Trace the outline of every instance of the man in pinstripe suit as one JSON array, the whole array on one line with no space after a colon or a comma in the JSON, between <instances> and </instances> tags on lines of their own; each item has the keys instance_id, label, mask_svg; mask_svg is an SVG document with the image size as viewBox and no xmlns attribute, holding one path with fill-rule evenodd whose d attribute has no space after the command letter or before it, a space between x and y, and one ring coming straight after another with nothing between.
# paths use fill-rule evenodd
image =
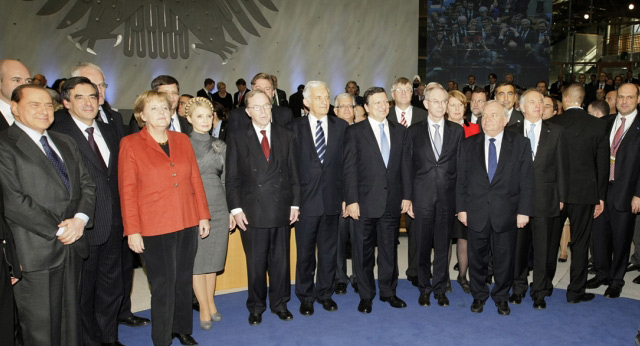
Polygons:
<instances>
[{"instance_id":1,"label":"man in pinstripe suit","mask_svg":"<svg viewBox=\"0 0 640 346\"><path fill-rule=\"evenodd\" d=\"M80 299L83 335L83 345L120 345L118 339L117 318L121 302L123 298L122 253L121 245L123 234L118 188L117 164L120 136L111 125L95 120L98 113L98 88L86 77L73 77L66 81L62 89L63 102L66 109L56 112L54 122L50 130L66 134L73 138L76 142L83 160L96 187L96 207L93 227L86 230L86 234L89 244L89 257L83 264Z\"/></svg>"}]
</instances>

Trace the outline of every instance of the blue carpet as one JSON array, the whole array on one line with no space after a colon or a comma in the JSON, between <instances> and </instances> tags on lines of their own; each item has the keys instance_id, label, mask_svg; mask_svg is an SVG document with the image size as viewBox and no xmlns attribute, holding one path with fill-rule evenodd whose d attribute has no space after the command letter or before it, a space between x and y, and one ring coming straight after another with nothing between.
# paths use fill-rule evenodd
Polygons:
<instances>
[{"instance_id":1,"label":"blue carpet","mask_svg":"<svg viewBox=\"0 0 640 346\"><path fill-rule=\"evenodd\" d=\"M511 316L499 316L491 299L487 301L483 314L470 313L471 296L464 293L457 283L453 282L453 292L448 295L451 303L450 307L439 307L431 295L431 307L420 307L417 302L419 291L406 280L399 280L397 295L409 304L406 309L395 309L375 298L372 313L367 316L356 311L360 299L349 287L347 295L333 296L340 309L335 312L326 312L319 304L315 304L315 314L309 318L298 314L299 302L292 290L292 298L288 305L294 316L293 321L283 322L268 310L263 315L263 323L258 326L250 326L247 321L248 315L245 305L247 291L216 296L216 304L223 317L222 322L214 323L212 330L204 331L199 328L199 313L194 311L194 338L202 345L436 345L634 345L634 340L640 321L640 301L624 298L608 299L598 294L592 302L576 304L567 304L564 290L556 289L552 297L547 298L547 309L540 311L533 309L531 297L526 297L521 305L511 305ZM120 341L126 345L151 345L151 326L136 328L120 326ZM147 310L136 314L149 318L151 312ZM626 289L635 289L627 285ZM174 339L174 345L180 344Z\"/></svg>"}]
</instances>

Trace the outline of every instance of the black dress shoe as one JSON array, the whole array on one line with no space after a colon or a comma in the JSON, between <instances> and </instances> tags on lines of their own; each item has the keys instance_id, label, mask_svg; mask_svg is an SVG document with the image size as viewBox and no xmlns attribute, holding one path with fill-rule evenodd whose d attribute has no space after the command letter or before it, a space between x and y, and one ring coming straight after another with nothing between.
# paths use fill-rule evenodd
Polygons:
<instances>
[{"instance_id":1,"label":"black dress shoe","mask_svg":"<svg viewBox=\"0 0 640 346\"><path fill-rule=\"evenodd\" d=\"M124 346L123 344L118 341L114 341L116 342L105 343L101 343L102 346Z\"/></svg>"},{"instance_id":2,"label":"black dress shoe","mask_svg":"<svg viewBox=\"0 0 640 346\"><path fill-rule=\"evenodd\" d=\"M342 282L338 282L336 285L335 292L336 294L341 295L346 294L347 290L347 284Z\"/></svg>"},{"instance_id":3,"label":"black dress shoe","mask_svg":"<svg viewBox=\"0 0 640 346\"><path fill-rule=\"evenodd\" d=\"M605 291L604 296L608 298L619 298L621 293L621 288L617 287L609 286Z\"/></svg>"},{"instance_id":4,"label":"black dress shoe","mask_svg":"<svg viewBox=\"0 0 640 346\"><path fill-rule=\"evenodd\" d=\"M456 263L453 268L454 271L459 271L459 263Z\"/></svg>"},{"instance_id":5,"label":"black dress shoe","mask_svg":"<svg viewBox=\"0 0 640 346\"><path fill-rule=\"evenodd\" d=\"M522 303L523 295L513 293L509 298L509 303L517 304L521 304Z\"/></svg>"},{"instance_id":6,"label":"black dress shoe","mask_svg":"<svg viewBox=\"0 0 640 346\"><path fill-rule=\"evenodd\" d=\"M571 299L567 298L567 302L572 304L576 304L582 302L587 302L593 300L595 297L595 295L591 293L585 293L580 296L576 298Z\"/></svg>"},{"instance_id":7,"label":"black dress shoe","mask_svg":"<svg viewBox=\"0 0 640 346\"><path fill-rule=\"evenodd\" d=\"M370 299L361 299L357 309L358 309L359 312L367 314L372 312L372 300Z\"/></svg>"},{"instance_id":8,"label":"black dress shoe","mask_svg":"<svg viewBox=\"0 0 640 346\"><path fill-rule=\"evenodd\" d=\"M387 297L380 297L381 302L387 302L394 308L404 308L407 306L405 302L396 296L394 295L395 296Z\"/></svg>"},{"instance_id":9,"label":"black dress shoe","mask_svg":"<svg viewBox=\"0 0 640 346\"><path fill-rule=\"evenodd\" d=\"M629 264L627 268L626 269L627 272L632 271L640 271L640 265L633 264Z\"/></svg>"},{"instance_id":10,"label":"black dress shoe","mask_svg":"<svg viewBox=\"0 0 640 346\"><path fill-rule=\"evenodd\" d=\"M500 315L506 316L510 314L510 309L507 301L502 301L496 303L497 310Z\"/></svg>"},{"instance_id":11,"label":"black dress shoe","mask_svg":"<svg viewBox=\"0 0 640 346\"><path fill-rule=\"evenodd\" d=\"M543 296L539 298L534 298L534 301L533 306L535 309L542 310L546 309L546 303Z\"/></svg>"},{"instance_id":12,"label":"black dress shoe","mask_svg":"<svg viewBox=\"0 0 640 346\"><path fill-rule=\"evenodd\" d=\"M250 325L255 326L261 324L262 320L262 314L256 314L258 313L252 314L254 313L250 314L248 320Z\"/></svg>"},{"instance_id":13,"label":"black dress shoe","mask_svg":"<svg viewBox=\"0 0 640 346\"><path fill-rule=\"evenodd\" d=\"M589 289L596 289L603 285L609 285L609 282L608 282L604 280L600 280L597 276L587 280L586 284L586 288Z\"/></svg>"},{"instance_id":14,"label":"black dress shoe","mask_svg":"<svg viewBox=\"0 0 640 346\"><path fill-rule=\"evenodd\" d=\"M485 279L485 280L488 285L492 284L493 280L492 282L492 275L487 275Z\"/></svg>"},{"instance_id":15,"label":"black dress shoe","mask_svg":"<svg viewBox=\"0 0 640 346\"><path fill-rule=\"evenodd\" d=\"M486 302L478 299L474 299L472 304L471 307L471 312L475 313L479 313L483 312L483 307L485 303Z\"/></svg>"},{"instance_id":16,"label":"black dress shoe","mask_svg":"<svg viewBox=\"0 0 640 346\"><path fill-rule=\"evenodd\" d=\"M121 319L117 321L119 322L117 323L126 325L130 327L136 327L145 326L149 324L150 324L150 320L146 318L136 316L132 314L128 317L125 319Z\"/></svg>"},{"instance_id":17,"label":"black dress shoe","mask_svg":"<svg viewBox=\"0 0 640 346\"><path fill-rule=\"evenodd\" d=\"M470 286L469 282L466 278L459 276L458 275L457 281L460 285L465 293L469 294L470 292Z\"/></svg>"},{"instance_id":18,"label":"black dress shoe","mask_svg":"<svg viewBox=\"0 0 640 346\"><path fill-rule=\"evenodd\" d=\"M194 311L198 311L198 312L200 311L200 307L199 302L196 301L192 303L192 308Z\"/></svg>"},{"instance_id":19,"label":"black dress shoe","mask_svg":"<svg viewBox=\"0 0 640 346\"><path fill-rule=\"evenodd\" d=\"M439 293L441 294L436 293L435 292L434 297L437 301L439 306L449 306L449 301L445 293Z\"/></svg>"},{"instance_id":20,"label":"black dress shoe","mask_svg":"<svg viewBox=\"0 0 640 346\"><path fill-rule=\"evenodd\" d=\"M193 337L189 334L184 334L172 333L172 338L178 338L179 342L183 345L198 345L198 344Z\"/></svg>"},{"instance_id":21,"label":"black dress shoe","mask_svg":"<svg viewBox=\"0 0 640 346\"><path fill-rule=\"evenodd\" d=\"M322 304L324 310L329 311L337 311L338 309L337 303L331 298L329 298L325 300L318 300L319 303Z\"/></svg>"},{"instance_id":22,"label":"black dress shoe","mask_svg":"<svg viewBox=\"0 0 640 346\"><path fill-rule=\"evenodd\" d=\"M281 319L279 320L288 321L289 321L293 319L293 316L291 312L286 308L284 309L273 313L275 314Z\"/></svg>"},{"instance_id":23,"label":"black dress shoe","mask_svg":"<svg viewBox=\"0 0 640 346\"><path fill-rule=\"evenodd\" d=\"M445 291L447 293L451 293L452 291L451 281L449 278L447 281L447 285Z\"/></svg>"},{"instance_id":24,"label":"black dress shoe","mask_svg":"<svg viewBox=\"0 0 640 346\"><path fill-rule=\"evenodd\" d=\"M558 262L563 263L567 262L567 258L563 258L559 257L558 260Z\"/></svg>"},{"instance_id":25,"label":"black dress shoe","mask_svg":"<svg viewBox=\"0 0 640 346\"><path fill-rule=\"evenodd\" d=\"M636 284L640 284L640 275L634 279L633 280L632 282Z\"/></svg>"},{"instance_id":26,"label":"black dress shoe","mask_svg":"<svg viewBox=\"0 0 640 346\"><path fill-rule=\"evenodd\" d=\"M418 302L420 306L430 306L430 294L426 292L424 292L420 294Z\"/></svg>"},{"instance_id":27,"label":"black dress shoe","mask_svg":"<svg viewBox=\"0 0 640 346\"><path fill-rule=\"evenodd\" d=\"M299 309L300 313L304 316L310 316L314 314L314 309L313 302L302 302Z\"/></svg>"},{"instance_id":28,"label":"black dress shoe","mask_svg":"<svg viewBox=\"0 0 640 346\"><path fill-rule=\"evenodd\" d=\"M411 282L411 283L414 287L418 287L418 277L416 276L409 276L408 275L407 280Z\"/></svg>"}]
</instances>

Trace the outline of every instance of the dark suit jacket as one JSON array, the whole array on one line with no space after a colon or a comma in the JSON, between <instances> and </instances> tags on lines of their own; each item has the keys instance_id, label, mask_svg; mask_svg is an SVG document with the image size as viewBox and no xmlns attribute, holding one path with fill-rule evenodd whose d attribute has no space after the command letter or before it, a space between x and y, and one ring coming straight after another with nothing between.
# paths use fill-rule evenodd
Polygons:
<instances>
[{"instance_id":1,"label":"dark suit jacket","mask_svg":"<svg viewBox=\"0 0 640 346\"><path fill-rule=\"evenodd\" d=\"M303 96L302 92L297 92L291 95L290 94L289 103L289 107L292 111L293 115L293 117L300 117L302 113L301 113L304 108L303 100Z\"/></svg>"},{"instance_id":2,"label":"dark suit jacket","mask_svg":"<svg viewBox=\"0 0 640 346\"><path fill-rule=\"evenodd\" d=\"M231 111L229 115L227 127L227 132L231 133L237 130L243 131L250 123L251 125L251 120L245 110L245 107L240 107ZM286 128L293 118L291 110L288 108L275 106L271 109L272 115L272 123L275 123Z\"/></svg>"},{"instance_id":3,"label":"dark suit jacket","mask_svg":"<svg viewBox=\"0 0 640 346\"><path fill-rule=\"evenodd\" d=\"M224 141L226 140L227 134L227 129L228 123L227 119L223 119L222 121L221 119L221 126L218 138ZM213 131L213 130L214 129L210 130ZM212 133L211 131L210 133Z\"/></svg>"},{"instance_id":4,"label":"dark suit jacket","mask_svg":"<svg viewBox=\"0 0 640 346\"><path fill-rule=\"evenodd\" d=\"M278 101L278 105L281 107L288 107L288 103L286 94L283 90L279 89L276 89L275 97L277 97Z\"/></svg>"},{"instance_id":5,"label":"dark suit jacket","mask_svg":"<svg viewBox=\"0 0 640 346\"><path fill-rule=\"evenodd\" d=\"M426 111L426 109L423 102L424 100L424 95L422 100L420 100L419 95L414 95L413 94L411 103L414 108L418 108L422 109Z\"/></svg>"},{"instance_id":6,"label":"dark suit jacket","mask_svg":"<svg viewBox=\"0 0 640 346\"><path fill-rule=\"evenodd\" d=\"M494 88L493 92L491 92L491 84L488 84L484 86L485 91L487 94L487 100L491 100L495 99L495 90L497 86L497 82Z\"/></svg>"},{"instance_id":7,"label":"dark suit jacket","mask_svg":"<svg viewBox=\"0 0 640 346\"><path fill-rule=\"evenodd\" d=\"M198 96L196 97L202 97L206 98L211 101L213 101L212 94L205 89L203 88L199 90L198 90L196 95Z\"/></svg>"},{"instance_id":8,"label":"dark suit jacket","mask_svg":"<svg viewBox=\"0 0 640 346\"><path fill-rule=\"evenodd\" d=\"M344 156L344 187L346 204L359 203L360 215L364 217L373 218L382 217L386 210L390 212L392 216L399 217L401 213L401 201L411 199L410 168L410 156L407 129L401 125L388 122L390 141L390 154L388 167L385 167L382 155L369 120L349 126L345 133Z\"/></svg>"},{"instance_id":9,"label":"dark suit jacket","mask_svg":"<svg viewBox=\"0 0 640 346\"><path fill-rule=\"evenodd\" d=\"M514 109L512 112L511 116L507 125L508 126L524 122L524 117L522 113L518 110ZM483 131L482 128L482 116L481 116L477 118L477 123L479 126L481 131ZM471 118L469 115L468 122L469 120L470 122Z\"/></svg>"},{"instance_id":10,"label":"dark suit jacket","mask_svg":"<svg viewBox=\"0 0 640 346\"><path fill-rule=\"evenodd\" d=\"M616 155L614 183L609 187L608 194L612 194L616 210L626 212L631 211L631 201L634 196L640 197L640 116L636 115L634 121L629 128L623 138L620 144ZM615 116L607 123L607 134L606 139L608 143L615 119Z\"/></svg>"},{"instance_id":11,"label":"dark suit jacket","mask_svg":"<svg viewBox=\"0 0 640 346\"><path fill-rule=\"evenodd\" d=\"M428 114L426 110L416 107L412 107L412 118L410 126L417 124L427 119ZM398 124L400 123L400 117L396 114L395 107L390 107L389 113L387 119L391 122Z\"/></svg>"},{"instance_id":12,"label":"dark suit jacket","mask_svg":"<svg viewBox=\"0 0 640 346\"><path fill-rule=\"evenodd\" d=\"M87 228L85 233L90 245L103 245L114 231L122 235L122 228L112 226L122 226L122 221L118 188L118 156L120 139L112 126L95 121L94 123L99 129L109 149L110 154L108 169L95 155L83 133L78 127L66 109L56 112L54 122L49 130L65 134L74 139L81 154L84 163L96 187L96 200L93 227Z\"/></svg>"},{"instance_id":13,"label":"dark suit jacket","mask_svg":"<svg viewBox=\"0 0 640 346\"><path fill-rule=\"evenodd\" d=\"M83 213L90 217L88 227L92 227L93 214L95 203L95 186L83 162L75 141L68 136L54 132L49 132L49 136L59 150L68 172L71 191L67 190L56 170L43 152L23 130L14 124L0 135L0 172L5 208L5 217L14 236L19 259L24 272L44 270L62 265L68 251L73 248L79 256L85 258L88 254L88 245L86 237L82 237L70 246L63 245L57 238L58 224L66 219L73 218L76 213Z\"/></svg>"},{"instance_id":14,"label":"dark suit jacket","mask_svg":"<svg viewBox=\"0 0 640 346\"><path fill-rule=\"evenodd\" d=\"M4 217L4 203L1 188L0 190L0 243L2 244L1 248L3 252L2 255L9 267L7 272L11 277L18 278L22 278L20 265L12 233ZM1 302L3 297L0 297ZM0 320L2 320L1 316Z\"/></svg>"},{"instance_id":15,"label":"dark suit jacket","mask_svg":"<svg viewBox=\"0 0 640 346\"><path fill-rule=\"evenodd\" d=\"M308 117L296 118L290 125L296 137L298 172L300 179L301 213L311 216L332 215L337 215L341 213L341 206L343 199L343 150L344 132L348 126L347 122L336 117L327 116L328 130L325 135L326 141L326 149L323 164L319 160Z\"/></svg>"},{"instance_id":16,"label":"dark suit jacket","mask_svg":"<svg viewBox=\"0 0 640 346\"><path fill-rule=\"evenodd\" d=\"M103 105L103 109L109 121L109 124L112 125L118 137L121 138L130 133L128 127L125 130L123 123L122 115L118 112L112 109L105 103L105 105Z\"/></svg>"},{"instance_id":17,"label":"dark suit jacket","mask_svg":"<svg viewBox=\"0 0 640 346\"><path fill-rule=\"evenodd\" d=\"M410 127L408 131L410 142L411 166L412 200L414 211L428 209L433 210L434 204L434 196L438 196L437 205L438 209L448 209L454 212L455 206L455 196L457 172L457 164L461 143L464 138L464 130L460 125L445 120L443 131L443 142L441 156L436 160L431 139L433 135L427 120Z\"/></svg>"},{"instance_id":18,"label":"dark suit jacket","mask_svg":"<svg viewBox=\"0 0 640 346\"><path fill-rule=\"evenodd\" d=\"M559 203L567 201L568 188L569 184L568 178L569 168L569 161L566 140L564 134L564 129L560 126L543 120L541 127L541 132L537 147L536 155L533 162L536 191L535 189L535 213L534 217L555 217L560 215ZM524 122L508 126L506 130L511 131L517 134L524 136Z\"/></svg>"},{"instance_id":19,"label":"dark suit jacket","mask_svg":"<svg viewBox=\"0 0 640 346\"><path fill-rule=\"evenodd\" d=\"M234 108L244 106L244 97L251 90L247 88L244 93L243 97L242 104L239 104L239 96L240 92L239 91L235 92L233 98L233 102Z\"/></svg>"},{"instance_id":20,"label":"dark suit jacket","mask_svg":"<svg viewBox=\"0 0 640 346\"><path fill-rule=\"evenodd\" d=\"M534 216L534 195L535 187L530 144L528 139L509 131L505 130L498 159L498 165L492 182L489 181L485 160L485 134L481 133L463 140L458 172L456 194L456 212L466 212L469 231L481 232L490 223L495 233L517 230L516 214Z\"/></svg>"},{"instance_id":21,"label":"dark suit jacket","mask_svg":"<svg viewBox=\"0 0 640 346\"><path fill-rule=\"evenodd\" d=\"M8 128L10 126L4 117L4 116L2 112L0 112L0 131L2 131Z\"/></svg>"},{"instance_id":22,"label":"dark suit jacket","mask_svg":"<svg viewBox=\"0 0 640 346\"><path fill-rule=\"evenodd\" d=\"M193 128L186 118L179 116L178 115L178 119L181 129L180 133L181 132L185 134L190 134ZM136 122L135 116L132 116L129 125L130 134L138 133L141 129L138 125L137 120Z\"/></svg>"},{"instance_id":23,"label":"dark suit jacket","mask_svg":"<svg viewBox=\"0 0 640 346\"><path fill-rule=\"evenodd\" d=\"M233 100L231 94L227 92L225 96L225 97L220 96L219 92L217 92L212 95L212 100L221 104L226 108L224 109L231 110L233 107Z\"/></svg>"},{"instance_id":24,"label":"dark suit jacket","mask_svg":"<svg viewBox=\"0 0 640 346\"><path fill-rule=\"evenodd\" d=\"M567 198L567 203L582 204L598 204L600 200L605 200L608 182L609 170L609 143L606 137L606 121L589 115L583 109L577 108L567 109L563 114L550 118L550 122L564 127L564 133L568 144L569 160L569 190Z\"/></svg>"},{"instance_id":25,"label":"dark suit jacket","mask_svg":"<svg viewBox=\"0 0 640 346\"><path fill-rule=\"evenodd\" d=\"M275 123L271 123L271 160L267 162L253 125L248 123L227 139L226 176L226 187L227 201L229 209L242 208L250 227L263 228L271 228L289 226L290 206L300 206L300 184L297 167L297 151L295 137L292 131Z\"/></svg>"}]
</instances>

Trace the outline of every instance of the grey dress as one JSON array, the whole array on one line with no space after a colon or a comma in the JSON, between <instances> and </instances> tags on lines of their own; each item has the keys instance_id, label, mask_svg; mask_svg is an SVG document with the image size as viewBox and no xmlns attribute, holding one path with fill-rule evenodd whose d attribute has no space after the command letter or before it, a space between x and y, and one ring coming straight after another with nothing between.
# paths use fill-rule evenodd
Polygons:
<instances>
[{"instance_id":1,"label":"grey dress","mask_svg":"<svg viewBox=\"0 0 640 346\"><path fill-rule=\"evenodd\" d=\"M226 152L226 144L221 140L212 137L208 134L201 134L194 131L189 135L196 157L202 178L211 217L210 224L211 228L210 235L204 239L199 238L193 271L193 275L219 272L224 269L228 245L229 229L229 214L224 187L225 176L224 167Z\"/></svg>"}]
</instances>

